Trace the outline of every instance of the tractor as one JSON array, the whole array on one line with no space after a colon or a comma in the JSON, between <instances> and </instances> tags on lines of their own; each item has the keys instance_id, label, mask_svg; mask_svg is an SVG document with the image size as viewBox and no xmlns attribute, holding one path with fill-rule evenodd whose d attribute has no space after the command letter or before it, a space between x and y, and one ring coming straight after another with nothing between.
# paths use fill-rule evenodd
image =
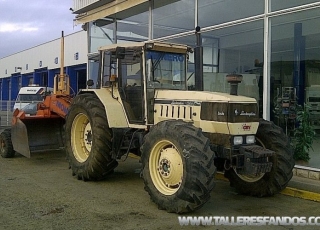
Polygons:
<instances>
[{"instance_id":1,"label":"tractor","mask_svg":"<svg viewBox=\"0 0 320 230\"><path fill-rule=\"evenodd\" d=\"M233 187L243 194L261 197L273 195L284 189L292 177L292 170L294 166L293 153L288 139L283 130L271 122L259 118L257 100L238 95L237 88L243 77L237 73L226 76L231 88L230 94L202 91L189 91L187 85L187 67L189 54L193 49L184 45L151 41L110 45L99 48L100 65L97 81L87 80L88 88L80 91L72 101L67 114L65 124L65 148L69 164L74 176L82 180L103 180L113 173L118 164L119 159L130 154L135 154L141 158L143 178L145 189L159 208L169 212L184 213L199 209L210 199L210 195L215 183L214 178L217 170L222 171Z\"/></svg>"}]
</instances>

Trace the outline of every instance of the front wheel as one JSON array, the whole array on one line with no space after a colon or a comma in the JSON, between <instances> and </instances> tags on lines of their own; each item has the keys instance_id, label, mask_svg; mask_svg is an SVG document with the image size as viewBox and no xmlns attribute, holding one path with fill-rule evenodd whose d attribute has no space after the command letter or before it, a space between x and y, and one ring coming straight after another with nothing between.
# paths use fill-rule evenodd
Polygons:
<instances>
[{"instance_id":1,"label":"front wheel","mask_svg":"<svg viewBox=\"0 0 320 230\"><path fill-rule=\"evenodd\" d=\"M78 179L89 180L101 180L111 173L118 163L111 155L112 147L112 130L109 128L104 107L98 98L92 94L81 94L74 99L70 107L66 120L65 129L66 145L66 152L70 167L74 175L78 176Z\"/></svg>"},{"instance_id":2,"label":"front wheel","mask_svg":"<svg viewBox=\"0 0 320 230\"><path fill-rule=\"evenodd\" d=\"M0 152L2 157L5 158L11 158L15 156L15 151L14 151L11 139L11 130L9 129L5 129L0 135Z\"/></svg>"},{"instance_id":3,"label":"front wheel","mask_svg":"<svg viewBox=\"0 0 320 230\"><path fill-rule=\"evenodd\" d=\"M256 143L261 146L275 152L273 156L268 159L272 162L272 168L270 172L266 173L261 173L257 175L243 175L237 174L236 170L230 169L225 171L225 175L229 180L231 186L236 188L240 193L260 197L273 195L279 192L285 188L293 175L292 170L295 163L293 156L293 151L290 145L288 137L284 134L283 130L272 122L261 120L259 126L256 136Z\"/></svg>"},{"instance_id":4,"label":"front wheel","mask_svg":"<svg viewBox=\"0 0 320 230\"><path fill-rule=\"evenodd\" d=\"M192 124L181 121L163 121L154 126L145 137L144 142L141 148L142 154L143 177L145 185L145 189L150 195L152 201L156 203L160 209L164 209L170 212L182 213L195 210L203 206L210 199L210 193L214 186L214 177L216 169L214 165L214 155L209 146L209 141L202 133L201 129L194 127Z\"/></svg>"}]
</instances>

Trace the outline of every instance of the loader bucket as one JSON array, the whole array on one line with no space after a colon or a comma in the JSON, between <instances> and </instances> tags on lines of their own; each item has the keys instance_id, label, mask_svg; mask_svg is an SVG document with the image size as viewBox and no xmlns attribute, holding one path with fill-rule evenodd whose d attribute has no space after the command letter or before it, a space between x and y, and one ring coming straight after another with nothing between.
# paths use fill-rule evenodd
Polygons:
<instances>
[{"instance_id":1,"label":"loader bucket","mask_svg":"<svg viewBox=\"0 0 320 230\"><path fill-rule=\"evenodd\" d=\"M63 148L63 128L64 120L61 118L46 118L26 119L20 120L18 117L16 122L11 128L11 137L14 150L24 156L30 158L32 152L50 150L57 150Z\"/></svg>"}]
</instances>

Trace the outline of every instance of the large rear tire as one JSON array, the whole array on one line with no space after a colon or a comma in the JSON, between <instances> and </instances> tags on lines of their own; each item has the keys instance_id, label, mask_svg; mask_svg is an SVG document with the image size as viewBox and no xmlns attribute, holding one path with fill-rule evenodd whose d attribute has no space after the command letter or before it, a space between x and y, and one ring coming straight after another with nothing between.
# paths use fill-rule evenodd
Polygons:
<instances>
[{"instance_id":1,"label":"large rear tire","mask_svg":"<svg viewBox=\"0 0 320 230\"><path fill-rule=\"evenodd\" d=\"M214 155L209 146L209 140L202 133L201 129L194 127L192 124L181 121L163 121L154 126L145 137L144 142L141 148L142 154L143 175L145 186L145 190L149 193L151 200L157 204L160 209L164 209L169 212L182 213L195 210L203 206L210 199L210 193L214 186L214 177L216 170L214 163Z\"/></svg>"},{"instance_id":2,"label":"large rear tire","mask_svg":"<svg viewBox=\"0 0 320 230\"><path fill-rule=\"evenodd\" d=\"M74 99L70 107L66 120L65 128L66 146L66 152L68 161L74 175L78 177L78 179L89 180L100 180L106 178L118 164L116 160L112 158L111 154L112 148L112 130L109 128L104 107L98 98L93 94L81 94Z\"/></svg>"},{"instance_id":3,"label":"large rear tire","mask_svg":"<svg viewBox=\"0 0 320 230\"><path fill-rule=\"evenodd\" d=\"M225 171L225 175L229 180L231 186L236 188L241 194L256 196L260 197L273 195L279 192L285 188L293 175L292 170L295 163L293 156L293 152L288 138L280 127L277 126L272 122L261 120L259 126L256 136L256 143L268 149L275 151L275 155L268 159L273 163L271 172L254 175L240 175L233 169Z\"/></svg>"},{"instance_id":4,"label":"large rear tire","mask_svg":"<svg viewBox=\"0 0 320 230\"><path fill-rule=\"evenodd\" d=\"M13 158L15 155L15 151L14 151L11 139L11 130L9 129L5 129L0 135L0 148L1 156L4 158Z\"/></svg>"}]
</instances>

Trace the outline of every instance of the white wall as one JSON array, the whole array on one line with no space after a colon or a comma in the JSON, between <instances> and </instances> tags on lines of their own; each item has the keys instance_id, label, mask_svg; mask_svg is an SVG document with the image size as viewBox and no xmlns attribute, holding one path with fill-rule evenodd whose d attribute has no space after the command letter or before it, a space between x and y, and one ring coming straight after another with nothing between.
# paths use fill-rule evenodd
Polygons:
<instances>
[{"instance_id":1,"label":"white wall","mask_svg":"<svg viewBox=\"0 0 320 230\"><path fill-rule=\"evenodd\" d=\"M54 40L37 46L20 52L1 59L0 60L0 78L10 77L11 75L15 73L21 72L21 74L32 73L35 69L39 69L44 68L53 69L60 68L60 45L61 43L60 38ZM87 31L80 31L75 33L65 36L65 66L71 66L80 64L87 63ZM79 60L75 60L75 53L78 53ZM17 72L15 67L22 67L22 70L17 70ZM58 64L55 63L55 58L59 57L58 58ZM40 66L40 61L42 61L42 66ZM28 65L28 69L26 69L26 65Z\"/></svg>"},{"instance_id":2,"label":"white wall","mask_svg":"<svg viewBox=\"0 0 320 230\"><path fill-rule=\"evenodd\" d=\"M90 5L99 1L100 0L73 0L73 7L74 11L76 11L84 8Z\"/></svg>"}]
</instances>

